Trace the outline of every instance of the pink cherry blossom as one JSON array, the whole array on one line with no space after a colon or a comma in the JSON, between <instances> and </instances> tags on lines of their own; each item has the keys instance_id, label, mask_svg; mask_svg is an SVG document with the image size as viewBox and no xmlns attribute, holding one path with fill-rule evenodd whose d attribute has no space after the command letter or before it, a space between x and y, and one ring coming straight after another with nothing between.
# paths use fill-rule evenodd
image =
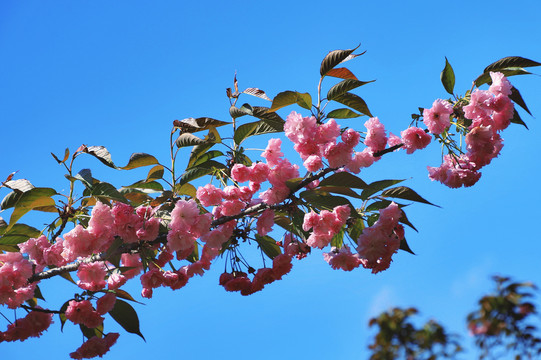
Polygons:
<instances>
[{"instance_id":1,"label":"pink cherry blossom","mask_svg":"<svg viewBox=\"0 0 541 360\"><path fill-rule=\"evenodd\" d=\"M379 158L375 158L371 149L366 147L362 152L355 152L353 157L351 161L347 164L347 170L355 174L359 173L361 168L365 168L370 166Z\"/></svg>"},{"instance_id":2,"label":"pink cherry blossom","mask_svg":"<svg viewBox=\"0 0 541 360\"><path fill-rule=\"evenodd\" d=\"M468 119L473 120L472 124L470 128L476 127L482 125L488 126L492 124L491 113L492 115L493 96L490 92L483 90L476 89L475 91L471 93L470 99L470 103L462 108L464 112L464 116Z\"/></svg>"},{"instance_id":3,"label":"pink cherry blossom","mask_svg":"<svg viewBox=\"0 0 541 360\"><path fill-rule=\"evenodd\" d=\"M98 312L94 310L89 300L75 301L77 300L71 300L68 304L65 314L66 318L71 321L75 324L82 324L90 328L95 328L102 324L104 319Z\"/></svg>"},{"instance_id":4,"label":"pink cherry blossom","mask_svg":"<svg viewBox=\"0 0 541 360\"><path fill-rule=\"evenodd\" d=\"M448 155L444 155L444 161L440 167L427 167L429 173L429 177L432 181L436 180L452 188L457 188L463 186L468 187L474 185L479 179L482 174L476 171L476 164L470 161L470 160L466 155L462 155L458 158Z\"/></svg>"},{"instance_id":5,"label":"pink cherry blossom","mask_svg":"<svg viewBox=\"0 0 541 360\"><path fill-rule=\"evenodd\" d=\"M390 132L389 135L389 137L387 143L388 146L391 147L402 144L402 139L399 137ZM397 151L400 149L397 149L393 151Z\"/></svg>"},{"instance_id":6,"label":"pink cherry blossom","mask_svg":"<svg viewBox=\"0 0 541 360\"><path fill-rule=\"evenodd\" d=\"M323 164L321 156L317 155L310 155L304 162L303 164L306 169L311 172L315 172L323 167Z\"/></svg>"},{"instance_id":7,"label":"pink cherry blossom","mask_svg":"<svg viewBox=\"0 0 541 360\"><path fill-rule=\"evenodd\" d=\"M250 181L256 183L261 183L267 180L268 175L270 170L268 165L264 163L260 162L256 162L258 163L252 163L251 167L250 168Z\"/></svg>"},{"instance_id":8,"label":"pink cherry blossom","mask_svg":"<svg viewBox=\"0 0 541 360\"><path fill-rule=\"evenodd\" d=\"M348 245L344 245L340 250L334 248L328 253L323 253L324 260L330 264L333 269L341 269L345 271L351 271L356 268L362 263L358 255L359 254L352 254Z\"/></svg>"},{"instance_id":9,"label":"pink cherry blossom","mask_svg":"<svg viewBox=\"0 0 541 360\"><path fill-rule=\"evenodd\" d=\"M364 124L368 131L364 141L365 145L369 147L372 152L380 151L385 149L387 142L387 138L384 126L377 117L371 118Z\"/></svg>"},{"instance_id":10,"label":"pink cherry blossom","mask_svg":"<svg viewBox=\"0 0 541 360\"><path fill-rule=\"evenodd\" d=\"M10 324L5 332L0 332L0 342L5 341L11 342L14 341L23 341L31 337L37 337L41 336L43 332L47 330L52 322L52 316L54 315L45 312L37 311L30 311L25 317L17 319L14 323Z\"/></svg>"},{"instance_id":11,"label":"pink cherry blossom","mask_svg":"<svg viewBox=\"0 0 541 360\"><path fill-rule=\"evenodd\" d=\"M264 236L266 235L271 231L274 224L274 211L270 209L266 209L259 217L257 221L257 232L260 236Z\"/></svg>"},{"instance_id":12,"label":"pink cherry blossom","mask_svg":"<svg viewBox=\"0 0 541 360\"><path fill-rule=\"evenodd\" d=\"M306 141L310 142L315 140L319 144L324 144L330 142L334 142L339 135L340 137L340 127L334 119L329 119L326 124L318 125L316 138L309 139Z\"/></svg>"},{"instance_id":13,"label":"pink cherry blossom","mask_svg":"<svg viewBox=\"0 0 541 360\"><path fill-rule=\"evenodd\" d=\"M294 143L305 143L314 140L316 133L317 129L317 125L315 117L303 117L299 114L295 112L291 112L287 117L284 126L284 131L286 136Z\"/></svg>"},{"instance_id":14,"label":"pink cherry blossom","mask_svg":"<svg viewBox=\"0 0 541 360\"><path fill-rule=\"evenodd\" d=\"M280 254L273 259L273 268L272 266L274 277L277 281L281 279L283 275L287 274L291 270L292 266L291 262L292 258L286 254Z\"/></svg>"},{"instance_id":15,"label":"pink cherry blossom","mask_svg":"<svg viewBox=\"0 0 541 360\"><path fill-rule=\"evenodd\" d=\"M99 252L107 250L107 249L114 239L115 233L114 222L114 218L110 207L98 201L91 211L91 218L88 225L88 231L94 236L96 243L95 248L95 252Z\"/></svg>"},{"instance_id":16,"label":"pink cherry blossom","mask_svg":"<svg viewBox=\"0 0 541 360\"><path fill-rule=\"evenodd\" d=\"M189 231L189 229L196 221L199 214L199 209L196 202L191 199L187 201L185 200L180 200L176 202L175 207L171 213L171 219L170 228L175 231Z\"/></svg>"},{"instance_id":17,"label":"pink cherry blossom","mask_svg":"<svg viewBox=\"0 0 541 360\"><path fill-rule=\"evenodd\" d=\"M108 352L111 346L115 344L119 336L119 333L108 333L102 338L95 336L91 338L85 342L74 352L70 353L70 357L74 359L80 359L93 358L98 356L101 357Z\"/></svg>"},{"instance_id":18,"label":"pink cherry blossom","mask_svg":"<svg viewBox=\"0 0 541 360\"><path fill-rule=\"evenodd\" d=\"M450 102L445 100L438 99L433 102L432 108L428 109L424 109L423 114L423 121L424 123L432 134L441 134L444 130L448 128L450 124L450 116L453 112L453 107Z\"/></svg>"},{"instance_id":19,"label":"pink cherry blossom","mask_svg":"<svg viewBox=\"0 0 541 360\"><path fill-rule=\"evenodd\" d=\"M267 160L267 164L270 166L274 166L278 164L279 160L283 157L283 153L281 151L281 139L270 139L269 141L266 149L261 156L265 158Z\"/></svg>"},{"instance_id":20,"label":"pink cherry blossom","mask_svg":"<svg viewBox=\"0 0 541 360\"><path fill-rule=\"evenodd\" d=\"M97 300L96 307L96 311L101 315L103 315L107 313L112 310L116 302L116 296L114 293L108 292Z\"/></svg>"},{"instance_id":21,"label":"pink cherry blossom","mask_svg":"<svg viewBox=\"0 0 541 360\"><path fill-rule=\"evenodd\" d=\"M505 75L499 72L490 72L490 76L492 81L488 91L497 96L501 94L507 97L507 96L511 95L512 91L511 91L513 87L509 81L505 76Z\"/></svg>"},{"instance_id":22,"label":"pink cherry blossom","mask_svg":"<svg viewBox=\"0 0 541 360\"><path fill-rule=\"evenodd\" d=\"M231 170L231 176L233 180L240 183L245 182L250 180L251 176L251 169L242 164L235 164Z\"/></svg>"},{"instance_id":23,"label":"pink cherry blossom","mask_svg":"<svg viewBox=\"0 0 541 360\"><path fill-rule=\"evenodd\" d=\"M79 280L77 284L80 288L91 291L97 291L102 289L106 286L107 282L105 281L106 271L105 266L103 262L93 262L89 263L82 263L79 267L77 273Z\"/></svg>"},{"instance_id":24,"label":"pink cherry blossom","mask_svg":"<svg viewBox=\"0 0 541 360\"><path fill-rule=\"evenodd\" d=\"M14 252L8 252L4 254L0 254L0 304L6 304L11 307L16 307L26 300L33 297L33 287L28 287L27 279L33 275L33 266L31 262L23 257L22 253ZM31 290L30 294L25 289Z\"/></svg>"},{"instance_id":25,"label":"pink cherry blossom","mask_svg":"<svg viewBox=\"0 0 541 360\"><path fill-rule=\"evenodd\" d=\"M139 240L136 233L138 229L142 226L143 222L142 218L134 212L134 208L132 206L122 203L116 203L112 209L112 213L114 217L114 227L116 234L122 238L126 243L133 243Z\"/></svg>"},{"instance_id":26,"label":"pink cherry blossom","mask_svg":"<svg viewBox=\"0 0 541 360\"><path fill-rule=\"evenodd\" d=\"M410 154L417 150L425 148L430 142L432 138L429 134L425 133L425 131L417 127L409 127L409 128L401 132L402 141L406 150L407 154Z\"/></svg>"},{"instance_id":27,"label":"pink cherry blossom","mask_svg":"<svg viewBox=\"0 0 541 360\"><path fill-rule=\"evenodd\" d=\"M196 194L197 199L200 201L203 206L216 206L220 204L223 198L224 194L222 190L218 188L211 184L206 185L198 188Z\"/></svg>"}]
</instances>

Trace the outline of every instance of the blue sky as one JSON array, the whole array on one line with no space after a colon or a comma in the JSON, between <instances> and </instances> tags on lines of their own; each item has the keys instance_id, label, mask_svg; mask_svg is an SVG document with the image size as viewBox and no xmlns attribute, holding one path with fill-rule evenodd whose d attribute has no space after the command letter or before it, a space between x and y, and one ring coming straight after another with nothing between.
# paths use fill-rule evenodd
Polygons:
<instances>
[{"instance_id":1,"label":"blue sky","mask_svg":"<svg viewBox=\"0 0 541 360\"><path fill-rule=\"evenodd\" d=\"M168 137L173 119L208 116L227 121L229 104L224 92L237 72L240 88L259 87L272 97L284 89L316 94L321 60L329 50L359 47L368 53L347 64L360 80L378 80L355 92L366 100L371 110L395 135L409 125L410 114L446 95L439 78L446 56L454 68L457 79L455 91L463 94L487 64L503 57L516 55L541 61L538 18L541 3L527 0L518 7L503 1L452 2L412 1L257 2L253 1L206 2L162 1L2 1L0 7L0 71L1 178L14 171L38 186L51 186L66 191L68 184L50 153L62 154L66 146L73 150L82 144L107 146L117 164L124 165L132 152L147 152L168 163ZM453 190L427 179L426 166L438 166L441 152L435 144L409 157L404 152L390 155L360 175L367 181L392 178L401 179L440 208L414 204L408 210L408 217L420 231L405 233L416 255L397 253L390 269L376 276L361 268L349 273L332 270L317 250L307 259L296 262L290 275L248 298L226 292L216 284L222 264L177 292L158 288L153 299L136 306L147 343L121 330L108 318L105 331L120 331L122 336L105 359L172 355L184 359L229 359L320 358L365 359L371 332L366 326L370 317L391 306L418 306L424 319L435 318L467 339L464 319L479 297L491 287L489 276L497 273L540 283L538 256L541 246L538 230L540 195L537 182L541 174L538 155L541 78L537 75L512 78L536 118L521 113L530 130L514 125L502 133L506 143L500 156L484 169L480 182L474 188ZM41 355L44 359L63 359L80 344L80 332L68 323L62 335L57 322L42 338L0 345L0 353L7 358ZM146 176L146 170L119 173L105 168L94 159L81 159L78 168L90 167L95 177L122 186ZM50 307L58 306L77 289L57 280L41 287ZM367 117L341 122L361 130ZM26 216L22 220L39 227L46 218ZM135 295L141 290L137 283L130 288ZM281 110L283 116L300 107ZM254 97L252 104L263 105ZM0 318L0 329L7 327Z\"/></svg>"}]
</instances>

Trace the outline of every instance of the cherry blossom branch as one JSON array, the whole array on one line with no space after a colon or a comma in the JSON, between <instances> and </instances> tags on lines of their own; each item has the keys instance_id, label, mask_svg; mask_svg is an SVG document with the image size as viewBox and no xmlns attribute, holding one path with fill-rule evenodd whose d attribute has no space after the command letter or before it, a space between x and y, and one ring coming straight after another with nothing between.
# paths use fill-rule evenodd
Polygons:
<instances>
[{"instance_id":1,"label":"cherry blossom branch","mask_svg":"<svg viewBox=\"0 0 541 360\"><path fill-rule=\"evenodd\" d=\"M41 312L45 313L58 314L63 314L64 312L62 311L46 309L39 308L33 307L28 306L23 304L20 307L26 310Z\"/></svg>"}]
</instances>

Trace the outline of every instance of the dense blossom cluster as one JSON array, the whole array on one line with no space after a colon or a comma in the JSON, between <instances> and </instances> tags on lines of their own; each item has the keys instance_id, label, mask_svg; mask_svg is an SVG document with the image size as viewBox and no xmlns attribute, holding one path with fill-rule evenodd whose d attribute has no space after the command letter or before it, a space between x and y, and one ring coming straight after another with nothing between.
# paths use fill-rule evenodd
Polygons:
<instances>
[{"instance_id":1,"label":"dense blossom cluster","mask_svg":"<svg viewBox=\"0 0 541 360\"><path fill-rule=\"evenodd\" d=\"M471 95L469 104L462 108L465 119L472 122L465 130L467 134L465 138L467 152L458 154L451 153L444 156L444 161L440 167L428 167L430 179L439 181L452 188L457 188L463 186L471 186L477 182L481 176L480 169L490 163L493 158L497 157L503 146L503 141L498 132L507 128L514 114L514 106L509 97L512 92L512 86L502 73L490 72L492 84L488 90L476 89ZM454 111L451 102L443 100L436 100L431 109L425 109L423 113L424 121L431 133L438 135L447 130L450 125L449 117Z\"/></svg>"}]
</instances>

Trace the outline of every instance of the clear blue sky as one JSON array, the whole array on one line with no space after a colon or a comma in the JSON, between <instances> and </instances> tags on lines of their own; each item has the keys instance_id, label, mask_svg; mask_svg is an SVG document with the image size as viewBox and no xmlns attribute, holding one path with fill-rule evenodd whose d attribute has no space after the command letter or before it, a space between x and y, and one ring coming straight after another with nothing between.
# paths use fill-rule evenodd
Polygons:
<instances>
[{"instance_id":1,"label":"clear blue sky","mask_svg":"<svg viewBox=\"0 0 541 360\"><path fill-rule=\"evenodd\" d=\"M539 16L541 4L534 0L517 3L502 1L272 1L209 1L200 3L183 1L27 1L3 0L0 5L0 151L0 178L19 170L17 177L30 179L36 186L50 186L66 191L68 184L49 152L61 154L67 146L72 150L82 144L107 146L117 164L124 165L132 152L146 152L168 162L168 137L173 119L207 116L228 121L228 102L224 89L231 86L235 70L241 87L259 87L272 96L285 89L316 94L320 61L329 50L350 48L360 44L367 53L348 65L361 80L378 80L358 91L381 121L395 134L407 127L417 107L430 107L434 99L447 97L439 79L446 55L456 72L456 91L463 94L486 65L505 56L517 55L541 61ZM332 270L317 251L304 261L296 262L290 275L248 298L226 292L217 284L222 264L176 293L162 287L146 305L137 306L146 342L119 329L109 317L105 331L120 331L121 338L104 359L125 359L172 356L181 359L356 359L367 359L366 349L371 333L366 327L370 317L391 306L418 306L424 319L436 318L467 340L464 319L478 298L491 287L489 276L498 273L540 283L539 266L540 170L538 152L541 81L539 75L512 79L537 119L521 113L530 130L513 125L502 134L506 142L501 155L485 168L480 182L473 188L452 190L427 179L426 165L437 166L441 154L436 144L409 157L402 153L392 154L360 175L367 181L388 178L408 178L407 185L443 208L413 205L407 215L421 232L407 231L406 236L417 256L399 252L389 270L376 276L361 268L349 273ZM67 324L62 335L57 317L55 325L40 339L0 344L1 357L64 359L81 344L78 327ZM95 177L124 186L146 175L146 171L117 173L106 169L92 158L79 162L79 168L91 167ZM78 290L65 281L41 286L50 307L56 307ZM343 123L361 130L366 117ZM22 218L40 228L45 219ZM138 293L141 287L136 283L130 289ZM0 330L8 325L0 317Z\"/></svg>"}]
</instances>

